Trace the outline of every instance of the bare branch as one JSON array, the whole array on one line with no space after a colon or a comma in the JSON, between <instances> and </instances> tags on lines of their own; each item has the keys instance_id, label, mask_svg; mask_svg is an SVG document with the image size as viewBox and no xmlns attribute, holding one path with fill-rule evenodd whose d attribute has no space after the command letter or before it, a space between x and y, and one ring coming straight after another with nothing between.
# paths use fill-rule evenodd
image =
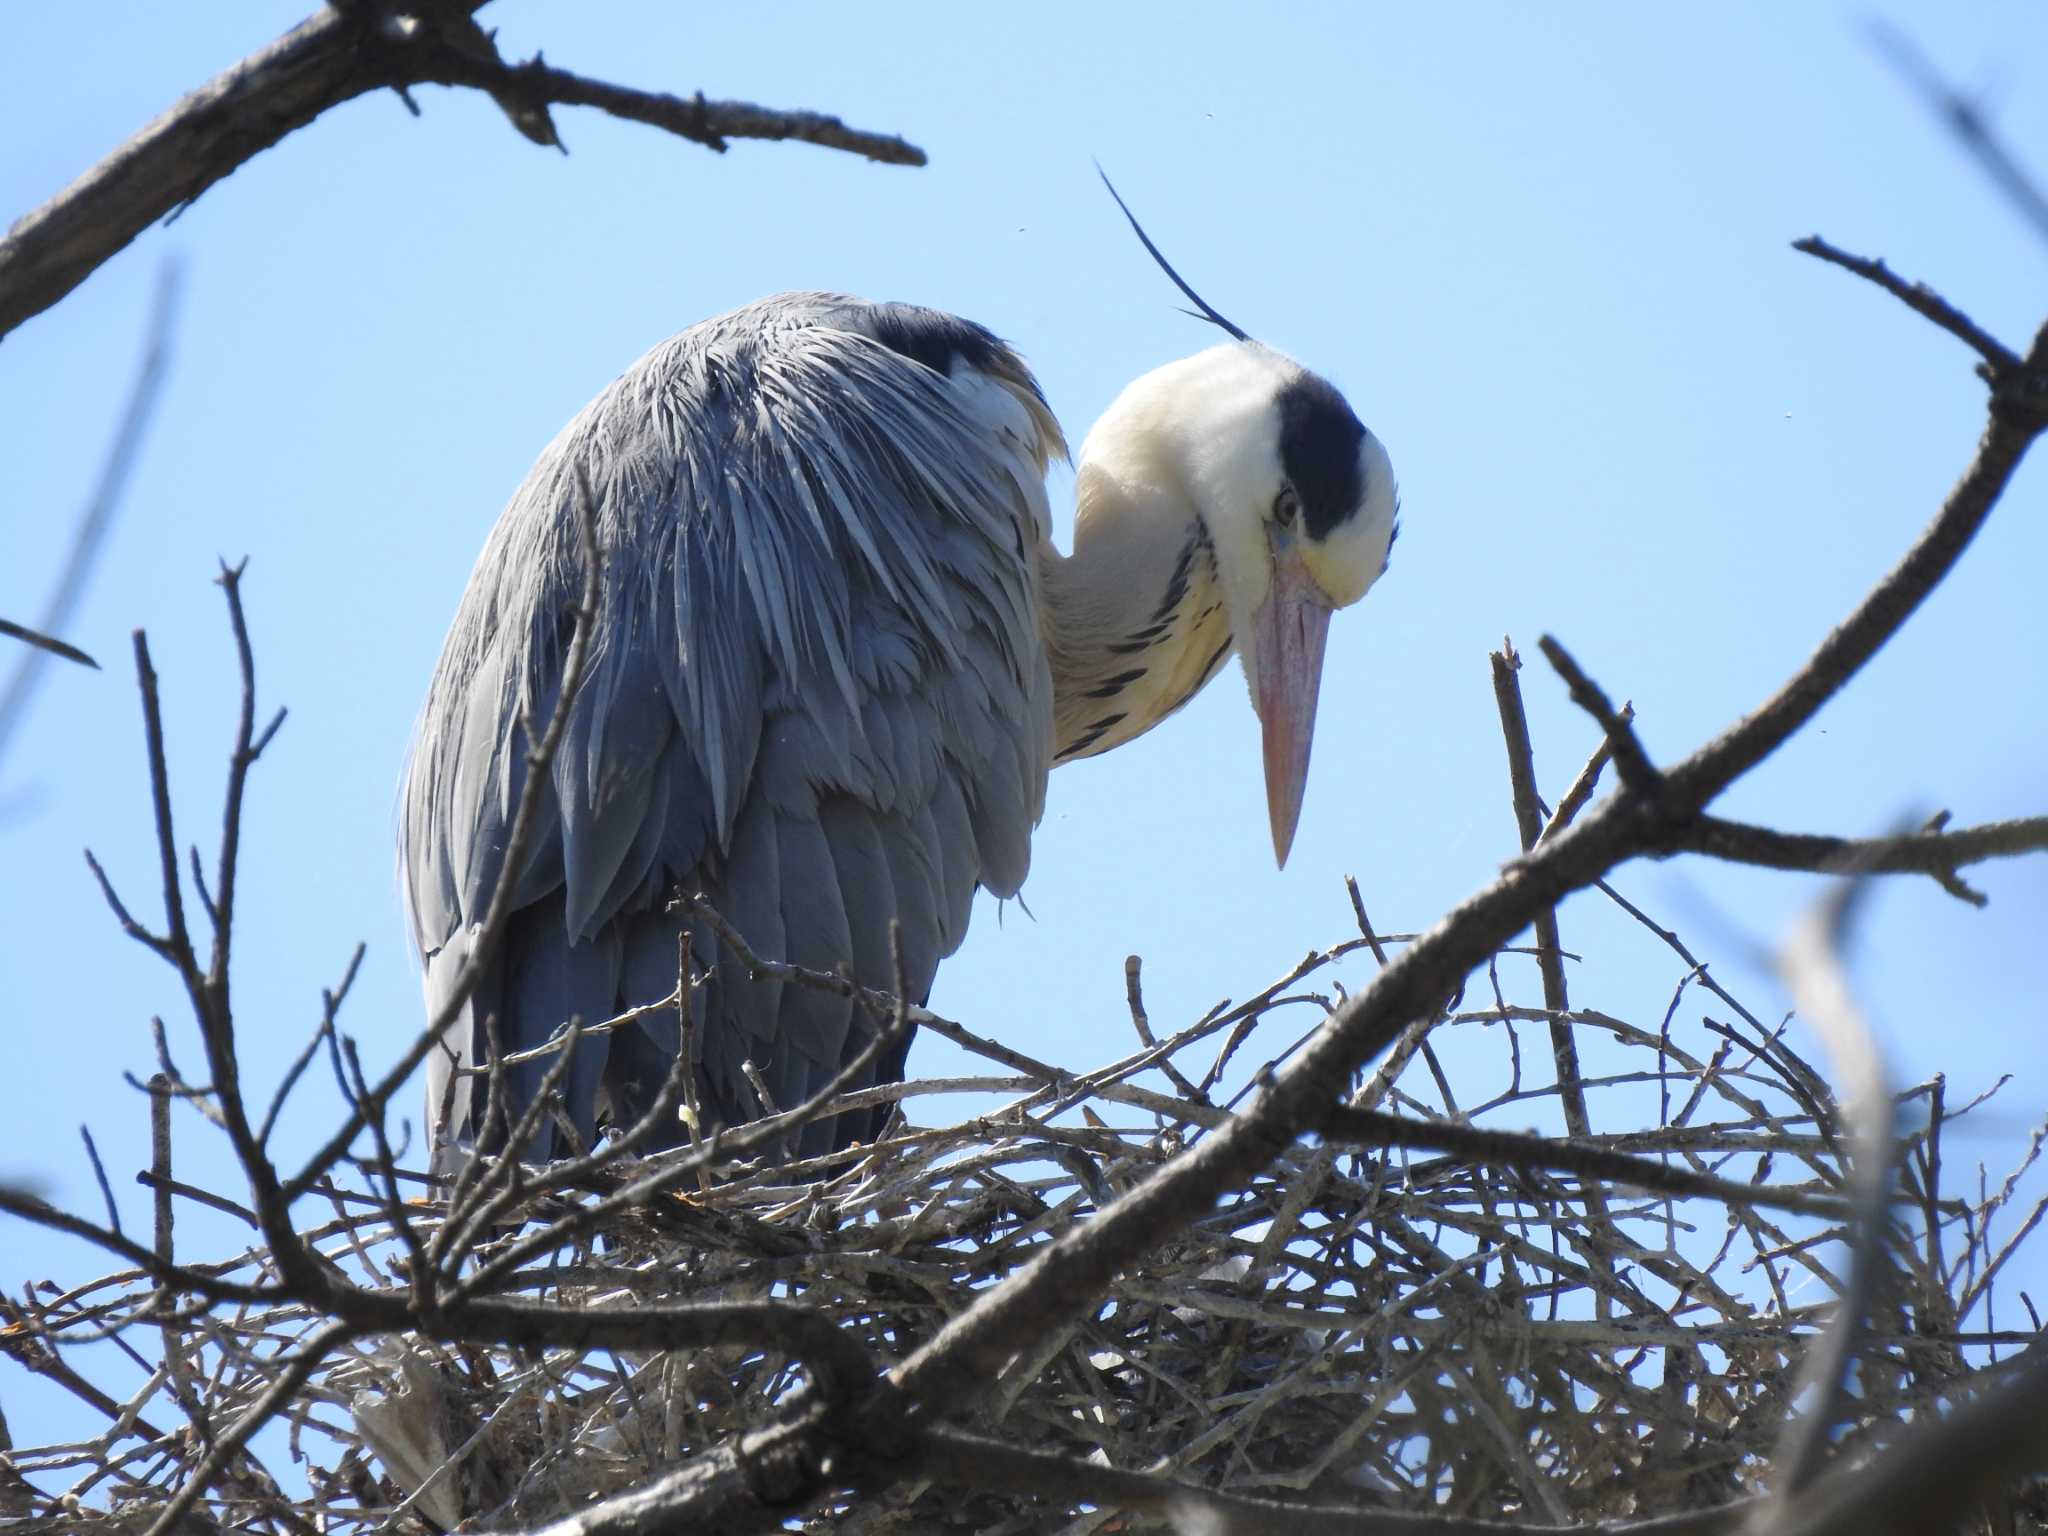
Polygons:
<instances>
[{"instance_id":1,"label":"bare branch","mask_svg":"<svg viewBox=\"0 0 2048 1536\"><path fill-rule=\"evenodd\" d=\"M179 269L169 260L159 266L141 361L95 487L76 524L64 567L33 631L0 619L0 632L27 641L41 652L62 656L97 669L99 664L84 652L53 638L69 626L121 501L162 388L178 305ZM20 726L41 675L43 654L31 654L20 659L0 694L0 760ZM5 278L0 275L0 302L4 302Z\"/></svg>"},{"instance_id":2,"label":"bare branch","mask_svg":"<svg viewBox=\"0 0 2048 1536\"><path fill-rule=\"evenodd\" d=\"M419 78L424 82L484 89L502 104L518 125L540 144L559 145L545 109L557 105L596 107L612 116L650 126L722 153L731 139L798 141L856 154L876 163L924 166L925 152L898 137L851 128L838 118L822 113L773 109L735 101L709 101L700 92L690 97L635 89L585 77L546 64L539 55L524 64L508 65L494 56L448 51L438 54Z\"/></svg>"},{"instance_id":3,"label":"bare branch","mask_svg":"<svg viewBox=\"0 0 2048 1536\"><path fill-rule=\"evenodd\" d=\"M676 98L588 80L544 65L508 66L471 16L486 0L401 8L378 0L355 0L326 8L182 99L48 203L20 219L0 244L0 336L54 304L150 225L190 203L245 162L344 102L376 90L432 83L474 86L491 92L526 136L546 145L559 143L545 110L549 103L590 105L717 149L731 138L796 139L894 164L923 165L924 153L896 137L854 129L823 113L778 111L745 103Z\"/></svg>"},{"instance_id":4,"label":"bare branch","mask_svg":"<svg viewBox=\"0 0 2048 1536\"><path fill-rule=\"evenodd\" d=\"M331 1351L345 1344L353 1332L345 1323L331 1323L318 1330L298 1348L276 1373L269 1388L214 1440L195 1470L165 1503L150 1526L146 1536L168 1536L177 1531L201 1495L226 1472L254 1434L279 1413L294 1398ZM287 1526L307 1536L314 1536L313 1527L284 1510Z\"/></svg>"},{"instance_id":5,"label":"bare branch","mask_svg":"<svg viewBox=\"0 0 2048 1536\"><path fill-rule=\"evenodd\" d=\"M1510 789L1523 852L1531 851L1543 835L1545 818L1536 785L1532 746L1518 679L1520 659L1509 643L1490 657L1494 690L1507 753ZM1554 1017L1549 1027L1567 1131L1575 1137L1585 1137L1590 1129L1575 1040L1563 1017L1570 1009L1561 950L1561 940L1555 908L1547 908L1536 915L1534 926L1546 1008Z\"/></svg>"},{"instance_id":6,"label":"bare branch","mask_svg":"<svg viewBox=\"0 0 2048 1536\"><path fill-rule=\"evenodd\" d=\"M1633 706L1616 711L1607 695L1553 636L1546 635L1539 638L1539 648L1569 688L1573 701L1600 725L1619 775L1627 786L1640 794L1655 795L1661 778L1633 730Z\"/></svg>"},{"instance_id":7,"label":"bare branch","mask_svg":"<svg viewBox=\"0 0 2048 1536\"><path fill-rule=\"evenodd\" d=\"M1892 294L1907 306L1976 351L1993 371L2004 372L2020 367L2020 358L1924 283L1910 283L1892 273L1882 260L1859 257L1835 247L1816 234L1793 242L1793 249L1846 269Z\"/></svg>"},{"instance_id":8,"label":"bare branch","mask_svg":"<svg viewBox=\"0 0 2048 1536\"><path fill-rule=\"evenodd\" d=\"M214 1275L161 1261L152 1248L145 1247L110 1229L100 1227L61 1210L28 1193L0 1186L0 1210L49 1229L82 1239L134 1265L170 1289L202 1295L219 1301L260 1303L282 1300L290 1293L275 1285L252 1285L226 1281Z\"/></svg>"},{"instance_id":9,"label":"bare branch","mask_svg":"<svg viewBox=\"0 0 2048 1536\"><path fill-rule=\"evenodd\" d=\"M1693 1172L1606 1148L1520 1133L1491 1130L1449 1121L1427 1121L1388 1112L1334 1105L1326 1112L1321 1129L1327 1139L1378 1147L1439 1152L1466 1162L1481 1162L1508 1168L1571 1172L1587 1180L1603 1180L1682 1197L1696 1197L1839 1218L1851 1209L1839 1196L1738 1182Z\"/></svg>"},{"instance_id":10,"label":"bare branch","mask_svg":"<svg viewBox=\"0 0 2048 1536\"><path fill-rule=\"evenodd\" d=\"M100 670L98 662L88 653L61 640L0 617L0 636L16 639L34 648L87 667L93 670Z\"/></svg>"},{"instance_id":11,"label":"bare branch","mask_svg":"<svg viewBox=\"0 0 2048 1536\"><path fill-rule=\"evenodd\" d=\"M335 1032L339 1012L352 988L366 953L366 946L359 942L354 948L337 987L322 992L322 1017L313 1034L281 1079L257 1133L258 1147L267 1148L270 1137L290 1095L322 1045Z\"/></svg>"},{"instance_id":12,"label":"bare branch","mask_svg":"<svg viewBox=\"0 0 2048 1536\"><path fill-rule=\"evenodd\" d=\"M117 1204L101 1158L88 1126L80 1124L79 1131L98 1188L101 1194L110 1229L117 1235L125 1235Z\"/></svg>"},{"instance_id":13,"label":"bare branch","mask_svg":"<svg viewBox=\"0 0 2048 1536\"><path fill-rule=\"evenodd\" d=\"M1859 839L1789 832L1703 815L1670 835L1666 851L1689 851L1730 861L1783 870L1838 874L1858 870L1870 873L1920 873L1934 878L1960 899L1982 907L1986 898L1955 878L1962 867L1986 861L2048 850L2048 817L2019 818L1952 831L1941 825L1919 832L1889 838Z\"/></svg>"},{"instance_id":14,"label":"bare branch","mask_svg":"<svg viewBox=\"0 0 2048 1536\"><path fill-rule=\"evenodd\" d=\"M1555 835L1571 823L1590 801L1597 787L1603 771L1612 756L1612 740L1605 735L1560 800L1543 829L1542 837L1547 838ZM1633 703L1624 703L1616 717L1618 724L1631 725L1634 719Z\"/></svg>"}]
</instances>

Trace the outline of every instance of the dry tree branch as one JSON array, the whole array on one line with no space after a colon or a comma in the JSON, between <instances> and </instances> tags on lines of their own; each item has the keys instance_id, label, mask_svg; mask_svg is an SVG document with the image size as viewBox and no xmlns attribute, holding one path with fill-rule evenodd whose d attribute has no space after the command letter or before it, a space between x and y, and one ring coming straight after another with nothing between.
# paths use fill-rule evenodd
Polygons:
<instances>
[{"instance_id":1,"label":"dry tree branch","mask_svg":"<svg viewBox=\"0 0 2048 1536\"><path fill-rule=\"evenodd\" d=\"M1529 853L1544 834L1545 820L1536 785L1533 751L1519 683L1520 658L1509 643L1490 657L1494 690L1507 751L1510 786L1523 854ZM1550 1029L1566 1127L1571 1136L1584 1138L1590 1130L1575 1041L1569 1026L1561 1021L1570 1008L1555 907L1538 913L1534 926L1546 1008L1557 1016Z\"/></svg>"},{"instance_id":2,"label":"dry tree branch","mask_svg":"<svg viewBox=\"0 0 2048 1536\"><path fill-rule=\"evenodd\" d=\"M1612 760L1612 740L1604 736L1560 800L1543 829L1541 838L1553 837L1572 823L1592 798L1606 765ZM1616 718L1621 726L1632 726L1634 715L1633 704L1625 703Z\"/></svg>"},{"instance_id":3,"label":"dry tree branch","mask_svg":"<svg viewBox=\"0 0 2048 1536\"><path fill-rule=\"evenodd\" d=\"M216 880L219 894L206 902L215 929L209 965L202 967L187 921L172 804L159 689L145 634L137 630L133 641L142 703L165 919L165 932L151 935L131 918L91 856L92 867L124 928L167 962L179 975L199 1027L210 1078L207 1096L249 1182L253 1208L286 1283L319 1288L319 1273L293 1231L288 1202L280 1197L275 1172L250 1125L241 1088L229 988L229 960L243 798L249 773L283 721L281 712L259 733L256 728L254 663L240 593L241 568L223 565L220 582L226 597L240 671L241 703L229 768Z\"/></svg>"},{"instance_id":4,"label":"dry tree branch","mask_svg":"<svg viewBox=\"0 0 2048 1536\"><path fill-rule=\"evenodd\" d=\"M404 5L394 0L340 0L189 94L47 203L22 217L0 242L0 336L53 305L153 223L180 210L247 161L346 100L388 87L412 104L407 89L420 83L475 87L493 95L522 134L542 145L560 145L547 108L552 104L592 106L720 151L734 138L796 140L858 154L886 164L922 165L924 152L897 137L855 129L824 113L783 111L737 102L675 97L586 79L535 61L508 65L472 16L486 0L442 0Z\"/></svg>"},{"instance_id":5,"label":"dry tree branch","mask_svg":"<svg viewBox=\"0 0 2048 1536\"><path fill-rule=\"evenodd\" d=\"M31 647L98 671L100 665L90 654L57 638L0 617L0 636L18 640Z\"/></svg>"},{"instance_id":6,"label":"dry tree branch","mask_svg":"<svg viewBox=\"0 0 2048 1536\"><path fill-rule=\"evenodd\" d=\"M203 967L187 923L157 679L145 637L138 630L135 643L165 916L165 932L152 934L132 917L90 854L88 858L123 929L171 965L183 984L200 1030L210 1081L204 1090L185 1089L166 1062L164 1093L180 1090L207 1106L227 1134L250 1189L252 1210L281 1283L275 1288L233 1284L174 1265L164 1255L14 1191L0 1190L0 1208L98 1244L138 1265L171 1293L188 1292L213 1301L270 1301L283 1294L303 1301L335 1321L308 1341L290 1367L210 1450L208 1456L165 1505L152 1529L171 1531L231 1463L248 1437L284 1405L333 1350L368 1331L403 1332L417 1325L412 1313L375 1310L293 1227L291 1208L342 1157L365 1128L376 1131L387 1198L402 1225L381 1118L389 1098L451 1023L501 937L511 902L504 890L494 894L470 959L441 1018L430 1023L403 1062L373 1088L353 1093L344 1126L292 1185L282 1181L250 1119L241 1084L229 983L242 810L248 775L283 720L282 712L259 731L256 726L254 659L240 594L241 568L223 566L220 582L226 595L241 681L241 703L231 756L213 896L205 901L214 931L208 962ZM579 475L577 505L585 577L564 666L562 695L542 737L529 751L530 774L508 838L510 868L531 835L547 764L557 750L586 665L601 573L589 487ZM335 1045L335 1034L325 1019L320 1037Z\"/></svg>"},{"instance_id":7,"label":"dry tree branch","mask_svg":"<svg viewBox=\"0 0 2048 1536\"><path fill-rule=\"evenodd\" d=\"M1601 726L1609 760L1613 761L1625 788L1654 799L1660 792L1661 778L1634 732L1632 704L1616 710L1605 692L1579 665L1554 636L1539 636L1539 648L1567 686L1573 701Z\"/></svg>"},{"instance_id":8,"label":"dry tree branch","mask_svg":"<svg viewBox=\"0 0 2048 1536\"><path fill-rule=\"evenodd\" d=\"M554 105L594 107L612 116L650 126L722 153L731 139L803 142L860 155L877 163L916 166L926 163L923 151L897 137L852 128L828 114L767 108L736 101L710 101L701 92L689 97L636 89L578 75L546 64L539 56L524 64L507 65L491 53L443 53L433 61L423 81L450 86L470 86L488 91L523 129L533 123L543 135L535 141L559 148L546 108Z\"/></svg>"},{"instance_id":9,"label":"dry tree branch","mask_svg":"<svg viewBox=\"0 0 2048 1536\"><path fill-rule=\"evenodd\" d=\"M0 631L44 651L98 669L98 663L85 653L54 637L66 629L85 589L122 497L157 402L168 363L179 295L179 269L168 260L158 268L141 361L92 495L79 517L62 571L34 630L0 619ZM20 658L0 695L0 761L20 725L41 675L44 655L34 653Z\"/></svg>"},{"instance_id":10,"label":"dry tree branch","mask_svg":"<svg viewBox=\"0 0 2048 1536\"><path fill-rule=\"evenodd\" d=\"M1859 257L1839 249L1816 235L1793 242L1793 249L1841 267L1884 289L1910 308L1978 352L1987 367L1996 371L2011 371L2020 367L2020 361L2012 352L1926 284L1910 283L1894 274L1882 260Z\"/></svg>"},{"instance_id":11,"label":"dry tree branch","mask_svg":"<svg viewBox=\"0 0 2048 1536\"><path fill-rule=\"evenodd\" d=\"M1699 810L1803 726L1889 640L1948 573L1993 510L2030 445L2048 425L2048 324L2043 325L2021 363L1993 367L1989 421L1976 455L1934 520L1907 553L1769 700L1669 773L1669 788L1679 806Z\"/></svg>"},{"instance_id":12,"label":"dry tree branch","mask_svg":"<svg viewBox=\"0 0 2048 1536\"><path fill-rule=\"evenodd\" d=\"M1982 907L1986 898L1959 880L1959 870L1971 864L2048 850L2048 816L2017 818L1949 832L1945 813L1920 832L1894 837L1863 839L1794 833L1703 815L1672 834L1664 851L1701 853L1721 860L1783 870L1830 874L1850 872L1926 874L1960 899Z\"/></svg>"},{"instance_id":13,"label":"dry tree branch","mask_svg":"<svg viewBox=\"0 0 2048 1536\"><path fill-rule=\"evenodd\" d=\"M1568 1135L1583 1140L1591 1131L1575 1033L1565 1017L1570 1008L1557 912L1552 905L1537 913L1534 927L1545 1008L1552 1016L1546 1021L1559 1088L1559 1101ZM1520 658L1509 641L1490 657L1494 690L1507 754L1510 790L1523 853L1527 855L1545 835L1545 815L1537 789L1533 749L1519 681ZM1606 1218L1604 1195L1596 1188L1589 1194L1589 1214L1596 1223ZM1597 1298L1604 1318L1612 1299L1603 1287ZM1597 1261L1611 1279L1612 1265L1604 1252ZM1605 743L1612 754L1613 746L1611 731Z\"/></svg>"},{"instance_id":14,"label":"dry tree branch","mask_svg":"<svg viewBox=\"0 0 2048 1536\"><path fill-rule=\"evenodd\" d=\"M1329 1106L1316 1129L1328 1140L1389 1149L1438 1152L1468 1163L1488 1163L1549 1172L1570 1172L1585 1180L1611 1182L1652 1192L1840 1218L1851 1210L1839 1196L1744 1183L1693 1172L1604 1147L1534 1135L1488 1129L1449 1121L1427 1122L1389 1112L1338 1105Z\"/></svg>"},{"instance_id":15,"label":"dry tree branch","mask_svg":"<svg viewBox=\"0 0 2048 1536\"><path fill-rule=\"evenodd\" d=\"M0 1211L49 1229L82 1239L116 1257L123 1259L170 1290L205 1296L217 1301L259 1303L286 1300L290 1293L278 1285L254 1285L228 1281L204 1271L161 1261L153 1249L53 1206L31 1194L0 1185Z\"/></svg>"}]
</instances>

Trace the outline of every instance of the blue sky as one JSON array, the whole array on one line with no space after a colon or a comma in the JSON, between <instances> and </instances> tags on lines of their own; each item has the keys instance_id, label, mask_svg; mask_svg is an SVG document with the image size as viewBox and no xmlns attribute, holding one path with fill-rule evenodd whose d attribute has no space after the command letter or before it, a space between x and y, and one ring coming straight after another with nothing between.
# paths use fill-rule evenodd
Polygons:
<instances>
[{"instance_id":1,"label":"blue sky","mask_svg":"<svg viewBox=\"0 0 2048 1536\"><path fill-rule=\"evenodd\" d=\"M1143 954L1154 1023L1184 1021L1352 931L1341 876L1355 873L1383 930L1416 930L1491 875L1515 844L1486 656L1508 634L1519 644L1543 787L1558 794L1594 741L1534 652L1547 629L1637 710L1652 753L1676 757L1768 692L1902 549L1969 458L1984 406L1964 350L1871 289L1787 249L1813 231L1931 282L2012 345L2043 319L2048 254L1900 86L1845 5L1539 8L1107 6L1031 10L502 5L486 13L508 51L645 85L827 110L923 144L929 169L884 168L804 146L739 144L725 157L586 113L559 113L568 158L528 146L483 99L425 89L418 121L389 93L353 102L249 165L0 344L0 614L32 619L102 456L137 355L157 261L180 257L186 295L167 392L100 573L72 633L108 670L52 669L0 778L0 1001L10 1049L0 1172L96 1210L75 1127L90 1119L133 1222L146 1212L126 1174L147 1162L145 1113L118 1073L149 1070L152 1013L197 1057L173 977L114 930L78 854L91 844L140 910L154 900L147 801L127 632L147 627L164 686L182 831L210 845L235 694L214 558L244 556L264 697L292 709L251 794L236 994L248 1073L267 1083L301 1043L357 939L370 951L346 1020L372 1063L400 1051L420 1019L391 867L393 801L409 730L463 580L502 502L556 428L647 346L694 320L783 287L829 287L953 308L1016 342L1075 440L1126 381L1211 339L1182 315L1093 177L1099 156L1184 273L1226 314L1335 379L1390 449L1403 489L1404 533L1389 577L1333 625L1307 810L1288 870L1271 867L1255 725L1236 671L1140 743L1056 774L1023 912L981 911L933 1006L1077 1067L1124 1051L1123 955ZM1966 823L2048 810L2048 470L2032 462L1955 577L1814 728L1729 796L1722 810L1803 830L1870 832L1937 806ZM2014 1083L1950 1141L1950 1164L2004 1170L2048 1103L2048 1012L2039 983L2048 860L1983 868L1984 913L1913 881L1885 888L1861 937L1858 977L1902 1083L1944 1070L1960 1096L2011 1072ZM41 202L177 95L298 20L299 7L81 4L23 9L0 56L0 217ZM1617 883L1685 933L1766 1017L1785 1005L1753 958L1816 893L1817 882L1681 863L1630 866ZM2022 157L2048 168L2048 12L2016 1L1892 9L1951 75L1983 91ZM1655 1025L1680 968L1595 896L1563 910L1576 1002ZM106 1268L73 1246L10 1225L0 1283ZM1455 1031L1451 1064L1483 1093L1505 1078L1497 1033ZM19 1440L70 1412L10 1373L0 1390ZM332 1118L318 1082L282 1135L305 1146ZM180 1127L183 1175L221 1175L210 1134ZM912 1070L950 1065L927 1041Z\"/></svg>"}]
</instances>

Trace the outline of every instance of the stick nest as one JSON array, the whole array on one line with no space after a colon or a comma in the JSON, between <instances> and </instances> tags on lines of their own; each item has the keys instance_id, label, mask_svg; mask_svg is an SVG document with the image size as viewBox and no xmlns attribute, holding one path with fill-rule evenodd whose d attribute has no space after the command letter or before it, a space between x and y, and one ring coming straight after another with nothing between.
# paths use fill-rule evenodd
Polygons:
<instances>
[{"instance_id":1,"label":"stick nest","mask_svg":"<svg viewBox=\"0 0 2048 1536\"><path fill-rule=\"evenodd\" d=\"M1717 1506L1763 1490L1799 1358L1827 1320L1844 1256L1841 1228L1824 1219L1633 1190L1561 1168L1303 1140L1175 1241L1127 1271L1084 1323L1020 1344L976 1427L1018 1445L1244 1493L1538 1524L1595 1523ZM902 1360L971 1299L1205 1135L1266 1069L1245 1070L1332 1006L1338 964L1378 942L1367 934L1305 961L1260 994L1155 1041L1130 974L1138 1050L1090 1071L1061 1072L927 1016L926 1026L997 1058L1004 1071L868 1091L901 1099L907 1116L880 1145L808 1164L738 1167L635 1206L507 1277L500 1292L574 1308L779 1297L813 1306L884 1362ZM794 1361L746 1344L646 1354L435 1345L385 1337L332 1354L200 1507L237 1529L338 1532L518 1526L568 1515L772 1417L804 1384ZM1659 1023L1511 1004L1500 978L1536 969L1511 953L1489 968L1493 998L1417 1023L1352 1099L1450 1129L1564 1124L1551 1036L1570 1037L1587 1063L1577 1094L1600 1145L1784 1195L1845 1190L1843 1117L1819 1074L1698 967L1685 970ZM95 1441L15 1453L0 1467L0 1512L65 1518L73 1531L138 1530L195 1463L207 1436L275 1386L282 1359L325 1320L294 1304L175 1313L132 1271L61 1294L39 1288L14 1312L10 1353L61 1371L69 1345L115 1333L161 1344L149 1382ZM1905 1142L1877 1308L1850 1425L1832 1454L1869 1456L1910 1417L1971 1390L2009 1338L1990 1325L1990 1285L2007 1252L1990 1235L2014 1180L1958 1200L1938 1188L1947 1109L1939 1080L1901 1095ZM805 1529L1007 1532L1130 1528L1131 1520L931 1481L814 1514ZM408 1257L377 1194L333 1185L317 1249L361 1283L403 1284ZM1506 1086L1453 1085L1437 1049L1457 1032L1481 1030L1486 1050L1443 1054L1505 1064ZM525 1214L544 1220L645 1170L644 1162ZM986 1110L933 1130L915 1120L964 1096ZM275 1278L260 1247L220 1268L248 1282ZM407 1212L429 1238L445 1210L422 1197ZM2039 1499L2022 1499L2020 1529L2048 1529ZM509 1224L475 1250L480 1264L517 1234Z\"/></svg>"}]
</instances>

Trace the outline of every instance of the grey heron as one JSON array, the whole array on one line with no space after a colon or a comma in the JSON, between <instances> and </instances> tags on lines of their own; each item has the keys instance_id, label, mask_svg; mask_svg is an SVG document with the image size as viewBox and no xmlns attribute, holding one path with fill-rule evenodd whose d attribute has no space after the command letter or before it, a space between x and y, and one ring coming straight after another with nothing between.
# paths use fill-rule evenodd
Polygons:
<instances>
[{"instance_id":1,"label":"grey heron","mask_svg":"<svg viewBox=\"0 0 2048 1536\"><path fill-rule=\"evenodd\" d=\"M1044 476L1067 446L1025 361L986 328L935 310L824 293L781 294L696 325L654 348L598 396L543 452L488 537L444 645L408 765L399 821L402 875L430 1016L450 994L494 889L509 880L515 909L499 956L428 1063L428 1114L438 1168L484 1134L476 1077L490 1014L507 1054L542 1045L573 1016L590 1024L668 995L677 980L679 888L703 895L756 952L888 988L894 918L911 1000L924 1001L940 961L962 943L976 887L1008 898L1023 884L1051 767L1127 743L1186 703L1237 651L1260 719L1272 845L1284 865L1301 807L1329 614L1360 599L1386 567L1397 503L1389 456L1332 384L1222 319L1145 240L1170 277L1230 339L1130 383L1087 436L1078 461L1072 554L1055 548ZM692 950L710 969L696 990L697 1088L705 1121L735 1125L761 1113L759 1084L782 1109L804 1101L865 1039L846 997L746 976L714 933L697 929ZM669 1011L580 1043L560 1085L567 1117L584 1141L642 1115L673 1067L681 1031ZM579 584L578 471L591 489L602 567L593 650L541 803L545 821L519 868L504 868L505 839L526 775L525 723L553 715ZM887 1114L870 1110L810 1124L793 1150L809 1156L875 1135ZM514 1113L538 1090L539 1060L508 1070ZM557 1130L544 1118L530 1157L552 1156ZM874 1074L901 1079L901 1049Z\"/></svg>"}]
</instances>

